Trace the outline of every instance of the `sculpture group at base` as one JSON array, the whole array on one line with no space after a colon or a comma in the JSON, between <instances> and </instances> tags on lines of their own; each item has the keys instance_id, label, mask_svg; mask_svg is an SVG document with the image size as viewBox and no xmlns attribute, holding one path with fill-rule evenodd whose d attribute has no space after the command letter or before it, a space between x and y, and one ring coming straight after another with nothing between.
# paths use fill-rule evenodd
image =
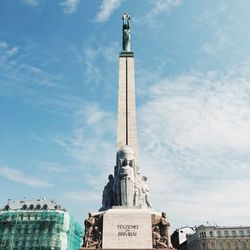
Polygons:
<instances>
[{"instance_id":1,"label":"sculpture group at base","mask_svg":"<svg viewBox=\"0 0 250 250\"><path fill-rule=\"evenodd\" d=\"M162 212L162 215L160 219L156 220L153 224L152 234L153 240L153 248L173 248L171 243L170 234L170 224L168 220L167 221L166 213Z\"/></svg>"},{"instance_id":2,"label":"sculpture group at base","mask_svg":"<svg viewBox=\"0 0 250 250\"><path fill-rule=\"evenodd\" d=\"M133 151L131 147L125 146L117 152L117 156L116 165L114 168L114 175L109 175L108 179L109 181L104 188L103 192L102 201L102 206L99 211L104 211L111 208L115 206L138 207L147 208L151 207L149 200L149 189L147 185L147 177L141 175L138 167L135 163L135 156Z\"/></svg>"},{"instance_id":3,"label":"sculpture group at base","mask_svg":"<svg viewBox=\"0 0 250 250\"><path fill-rule=\"evenodd\" d=\"M100 249L102 245L102 217L100 216L93 216L90 212L88 218L86 218L84 222L85 228L85 232L83 242L83 247L89 249Z\"/></svg>"},{"instance_id":4,"label":"sculpture group at base","mask_svg":"<svg viewBox=\"0 0 250 250\"><path fill-rule=\"evenodd\" d=\"M102 247L103 214L101 213L100 213L93 215L90 212L88 218L86 218L84 223L85 227L85 232L83 244L83 248L86 249L101 249ZM161 216L154 215L155 218L152 217L152 248L156 249L163 248L173 248L171 243L170 236L170 224L166 216L166 212L165 214L163 211Z\"/></svg>"}]
</instances>

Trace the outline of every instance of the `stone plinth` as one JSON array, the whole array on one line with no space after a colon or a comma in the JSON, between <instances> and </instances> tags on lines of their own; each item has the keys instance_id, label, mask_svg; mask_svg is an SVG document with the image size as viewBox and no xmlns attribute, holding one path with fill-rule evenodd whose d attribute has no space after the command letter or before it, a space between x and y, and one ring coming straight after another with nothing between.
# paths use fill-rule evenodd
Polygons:
<instances>
[{"instance_id":1,"label":"stone plinth","mask_svg":"<svg viewBox=\"0 0 250 250\"><path fill-rule=\"evenodd\" d=\"M104 212L103 217L103 241L102 248L105 249L152 249L152 226L151 215L150 211L145 209L127 208L114 208Z\"/></svg>"}]
</instances>

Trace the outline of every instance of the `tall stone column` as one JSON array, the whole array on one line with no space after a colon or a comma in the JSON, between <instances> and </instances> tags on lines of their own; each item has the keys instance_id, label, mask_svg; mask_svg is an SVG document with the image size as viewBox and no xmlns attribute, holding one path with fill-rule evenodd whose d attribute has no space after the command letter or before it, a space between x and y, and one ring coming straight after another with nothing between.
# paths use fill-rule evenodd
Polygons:
<instances>
[{"instance_id":1,"label":"tall stone column","mask_svg":"<svg viewBox=\"0 0 250 250\"><path fill-rule=\"evenodd\" d=\"M125 146L130 146L133 150L135 154L135 161L137 158L138 151L137 148L137 139L136 116L136 109L135 90L135 86L134 63L134 57L133 52L121 52L119 60L119 81L118 104L118 117L117 140L117 150Z\"/></svg>"}]
</instances>

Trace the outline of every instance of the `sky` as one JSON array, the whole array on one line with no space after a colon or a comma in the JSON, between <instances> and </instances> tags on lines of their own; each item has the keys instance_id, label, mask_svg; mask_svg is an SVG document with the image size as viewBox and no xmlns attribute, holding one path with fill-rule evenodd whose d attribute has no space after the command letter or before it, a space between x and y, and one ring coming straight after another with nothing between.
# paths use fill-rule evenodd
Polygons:
<instances>
[{"instance_id":1,"label":"sky","mask_svg":"<svg viewBox=\"0 0 250 250\"><path fill-rule=\"evenodd\" d=\"M226 226L249 225L250 216L250 30L249 0L199 0L14 0L0 0L0 207L4 206L8 199L17 200L44 197L57 201L82 223L89 211L96 211L101 207L102 191L115 164L116 148L117 104L119 51L121 51L122 15L126 10L131 16L131 44L135 57L138 138L139 144L139 163L142 174L147 176L152 206L157 212L166 211L173 229L186 225L193 226L203 224Z\"/></svg>"}]
</instances>

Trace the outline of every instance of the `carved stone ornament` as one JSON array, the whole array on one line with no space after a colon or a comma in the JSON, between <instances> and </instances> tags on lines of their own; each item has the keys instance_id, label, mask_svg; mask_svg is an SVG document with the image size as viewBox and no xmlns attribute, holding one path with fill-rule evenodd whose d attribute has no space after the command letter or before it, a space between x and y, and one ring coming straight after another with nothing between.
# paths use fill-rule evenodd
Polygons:
<instances>
[{"instance_id":1,"label":"carved stone ornament","mask_svg":"<svg viewBox=\"0 0 250 250\"><path fill-rule=\"evenodd\" d=\"M160 218L156 219L153 223L152 233L153 243L153 248L173 248L172 243L171 245L170 230L170 224L166 216L166 212L162 212L162 214Z\"/></svg>"},{"instance_id":2,"label":"carved stone ornament","mask_svg":"<svg viewBox=\"0 0 250 250\"><path fill-rule=\"evenodd\" d=\"M83 240L83 248L86 249L101 249L102 245L102 223L103 225L102 219L102 215L95 215L93 216L90 212L88 218L86 218L84 222L85 228L85 232Z\"/></svg>"}]
</instances>

